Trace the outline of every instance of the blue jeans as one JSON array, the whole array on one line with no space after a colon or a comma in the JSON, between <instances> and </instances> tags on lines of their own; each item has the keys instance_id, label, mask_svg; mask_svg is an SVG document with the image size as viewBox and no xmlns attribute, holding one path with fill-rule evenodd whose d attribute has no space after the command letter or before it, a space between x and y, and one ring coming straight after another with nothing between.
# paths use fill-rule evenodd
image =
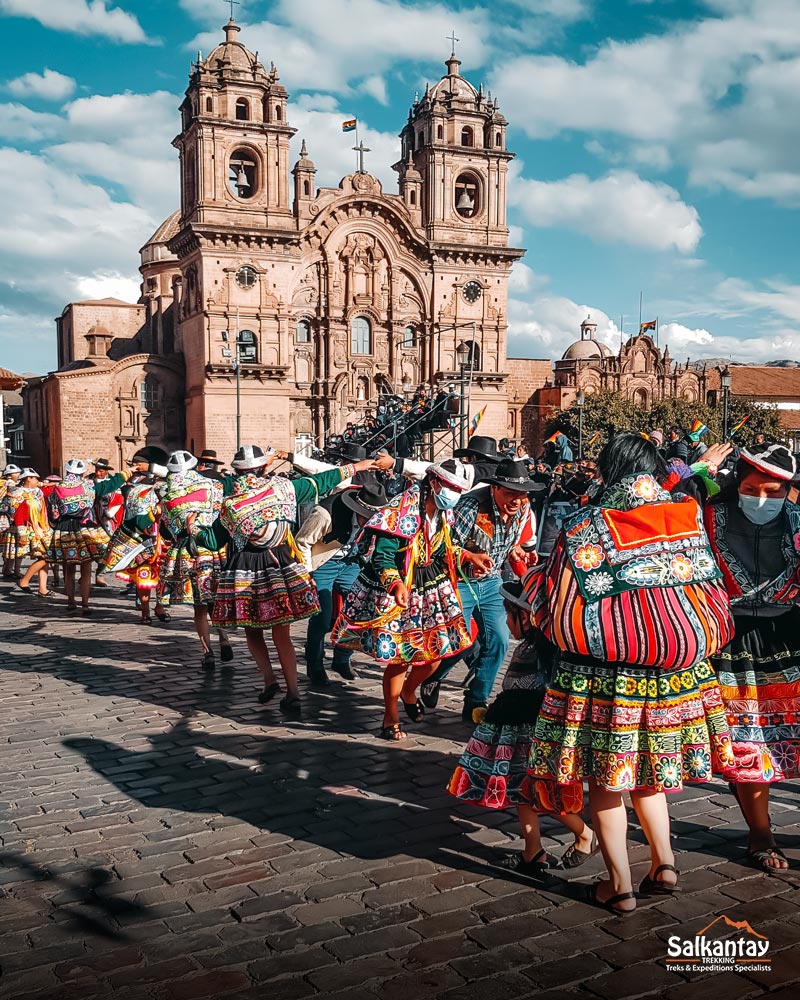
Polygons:
<instances>
[{"instance_id":1,"label":"blue jeans","mask_svg":"<svg viewBox=\"0 0 800 1000\"><path fill-rule=\"evenodd\" d=\"M325 637L332 627L333 602L334 590L346 594L354 585L359 574L359 567L357 563L352 563L339 559L330 559L311 574L319 595L320 612L309 619L305 650L307 669L309 674L319 673L324 669ZM353 651L334 647L333 654L334 665L348 666Z\"/></svg>"},{"instance_id":2,"label":"blue jeans","mask_svg":"<svg viewBox=\"0 0 800 1000\"><path fill-rule=\"evenodd\" d=\"M482 580L471 580L468 584L460 581L458 588L465 620L468 627L474 615L479 625L479 641L481 649L477 662L474 676L465 692L465 706L470 708L488 705L494 684L507 652L510 640L503 600L500 591L502 580L499 575ZM455 657L445 661L436 673L436 680L443 680L461 657Z\"/></svg>"}]
</instances>

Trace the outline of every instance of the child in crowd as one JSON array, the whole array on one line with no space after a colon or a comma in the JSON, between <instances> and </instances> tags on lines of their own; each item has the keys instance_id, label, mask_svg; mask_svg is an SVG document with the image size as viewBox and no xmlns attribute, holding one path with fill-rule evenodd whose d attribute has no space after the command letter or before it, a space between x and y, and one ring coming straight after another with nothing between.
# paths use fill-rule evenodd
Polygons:
<instances>
[{"instance_id":1,"label":"child in crowd","mask_svg":"<svg viewBox=\"0 0 800 1000\"><path fill-rule=\"evenodd\" d=\"M458 799L494 809L516 806L524 838L524 851L505 858L499 865L511 873L538 878L553 861L542 846L532 778L527 771L532 736L541 704L548 685L552 658L548 644L530 623L530 608L522 596L522 583L515 581L505 584L501 590L509 629L513 637L520 640L507 669L500 693L488 709L485 718L474 730L448 786L448 791ZM563 801L547 801L548 788L537 788L536 800L547 806L548 813L556 814L576 838L561 858L561 867L574 869L586 862L598 849L592 831L575 811L571 813Z\"/></svg>"}]
</instances>

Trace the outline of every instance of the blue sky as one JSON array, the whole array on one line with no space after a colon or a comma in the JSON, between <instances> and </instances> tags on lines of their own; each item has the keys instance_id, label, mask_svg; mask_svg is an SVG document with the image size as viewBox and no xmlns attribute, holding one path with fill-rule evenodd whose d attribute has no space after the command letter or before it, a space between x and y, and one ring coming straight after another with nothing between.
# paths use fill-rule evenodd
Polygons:
<instances>
[{"instance_id":1,"label":"blue sky","mask_svg":"<svg viewBox=\"0 0 800 1000\"><path fill-rule=\"evenodd\" d=\"M317 164L319 185L334 185L353 167L352 136L340 134L341 118L357 116L371 153L367 166L394 192L397 137L415 92L443 74L450 30L455 28L463 74L496 94L509 123L508 146L517 153L509 195L512 242L529 250L511 279L509 355L559 357L590 310L610 344L635 330L642 290L645 320L659 316L662 340L677 358L723 356L747 362L800 357L800 281L796 243L800 212L800 0L535 0L419 2L408 0L243 0L235 15L242 28L240 39L264 61L273 60L291 96L290 119ZM55 317L68 301L112 295L136 299L138 248L178 203L176 154L169 143L178 129L178 108L192 58L217 44L230 9L219 0L0 0L0 16L6 39L5 76L0 85L0 367L41 372L55 365Z\"/></svg>"}]
</instances>

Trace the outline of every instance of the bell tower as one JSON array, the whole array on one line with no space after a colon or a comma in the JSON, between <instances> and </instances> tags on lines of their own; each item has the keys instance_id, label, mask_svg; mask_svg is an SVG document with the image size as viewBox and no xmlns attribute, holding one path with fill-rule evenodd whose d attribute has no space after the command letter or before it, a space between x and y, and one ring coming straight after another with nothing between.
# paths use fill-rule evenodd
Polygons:
<instances>
[{"instance_id":1,"label":"bell tower","mask_svg":"<svg viewBox=\"0 0 800 1000\"><path fill-rule=\"evenodd\" d=\"M257 225L271 229L290 229L295 227L289 193L289 142L295 131L287 122L287 95L273 63L268 71L237 39L240 28L232 18L224 28L225 38L204 60L199 52L197 61L192 63L190 81L181 107L182 131L173 142L180 155L181 197L181 224Z\"/></svg>"},{"instance_id":2,"label":"bell tower","mask_svg":"<svg viewBox=\"0 0 800 1000\"><path fill-rule=\"evenodd\" d=\"M477 90L460 73L460 61L453 52L446 62L447 72L432 88L427 85L422 100L416 97L401 135L402 147L401 158L394 168L399 174L401 191L409 202L420 175L421 223L429 240L436 243L477 244L501 247L508 245L508 230L506 222L506 187L508 162L514 157L505 146L507 121L499 110L498 101L483 92L482 86Z\"/></svg>"}]
</instances>

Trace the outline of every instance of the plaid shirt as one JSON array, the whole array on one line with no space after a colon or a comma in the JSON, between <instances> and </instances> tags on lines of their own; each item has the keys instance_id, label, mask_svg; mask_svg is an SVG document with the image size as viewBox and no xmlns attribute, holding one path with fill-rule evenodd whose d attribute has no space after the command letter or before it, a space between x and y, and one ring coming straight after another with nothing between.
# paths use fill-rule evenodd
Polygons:
<instances>
[{"instance_id":1,"label":"plaid shirt","mask_svg":"<svg viewBox=\"0 0 800 1000\"><path fill-rule=\"evenodd\" d=\"M498 509L488 485L465 494L455 507L452 537L455 544L460 547L489 554L493 560L494 568L484 579L500 575L503 566L512 548L519 543L525 525L532 517L530 504L523 505L518 513L505 522ZM471 565L464 565L461 570L468 579L472 577L473 569Z\"/></svg>"}]
</instances>

